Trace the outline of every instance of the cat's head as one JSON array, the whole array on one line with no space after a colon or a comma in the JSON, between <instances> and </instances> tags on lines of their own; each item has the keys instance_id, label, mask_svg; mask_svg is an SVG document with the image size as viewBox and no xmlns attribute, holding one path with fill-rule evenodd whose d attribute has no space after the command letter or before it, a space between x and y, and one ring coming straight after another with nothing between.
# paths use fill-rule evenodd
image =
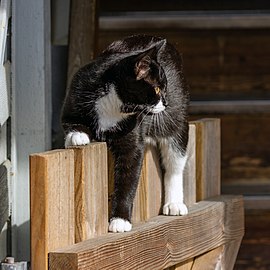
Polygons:
<instances>
[{"instance_id":1,"label":"cat's head","mask_svg":"<svg viewBox=\"0 0 270 270\"><path fill-rule=\"evenodd\" d=\"M117 92L124 105L133 106L135 111L139 111L143 110L147 113L158 113L164 110L167 105L166 95L167 81L164 70L158 61L158 56L161 48L164 43L159 42L157 45L140 52L134 55L129 56L119 61L115 68L117 86Z\"/></svg>"}]
</instances>

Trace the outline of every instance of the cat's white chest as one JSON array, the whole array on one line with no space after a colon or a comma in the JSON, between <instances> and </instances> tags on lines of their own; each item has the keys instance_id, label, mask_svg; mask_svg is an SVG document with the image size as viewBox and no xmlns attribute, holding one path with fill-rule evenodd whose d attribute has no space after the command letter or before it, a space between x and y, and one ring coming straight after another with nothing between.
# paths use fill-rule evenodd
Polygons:
<instances>
[{"instance_id":1,"label":"cat's white chest","mask_svg":"<svg viewBox=\"0 0 270 270\"><path fill-rule=\"evenodd\" d=\"M116 127L118 123L127 117L128 117L128 114L121 113L120 109L123 104L122 102L117 95L115 90L113 87L109 87L111 88L109 93L96 101L95 108L97 113L98 119L98 121L99 131L103 132L113 127Z\"/></svg>"}]
</instances>

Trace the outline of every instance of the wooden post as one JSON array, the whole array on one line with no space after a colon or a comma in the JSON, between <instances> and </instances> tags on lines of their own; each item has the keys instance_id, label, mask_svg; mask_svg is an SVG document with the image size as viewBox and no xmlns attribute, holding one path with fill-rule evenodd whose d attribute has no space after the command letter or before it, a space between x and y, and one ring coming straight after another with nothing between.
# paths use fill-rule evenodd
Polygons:
<instances>
[{"instance_id":1,"label":"wooden post","mask_svg":"<svg viewBox=\"0 0 270 270\"><path fill-rule=\"evenodd\" d=\"M220 194L220 168L221 164L220 147L220 119L203 119L201 120L192 122L196 127L196 191L197 201L205 199L209 197L215 196Z\"/></svg>"},{"instance_id":2,"label":"wooden post","mask_svg":"<svg viewBox=\"0 0 270 270\"><path fill-rule=\"evenodd\" d=\"M189 140L187 148L187 161L184 172L184 200L187 206L192 206L196 201L196 125L192 124L189 124Z\"/></svg>"},{"instance_id":3,"label":"wooden post","mask_svg":"<svg viewBox=\"0 0 270 270\"><path fill-rule=\"evenodd\" d=\"M48 252L58 248L74 244L74 155L72 150L63 150L61 151L53 151L40 154L35 154L30 156L30 170L31 192L31 268L37 270L48 270Z\"/></svg>"},{"instance_id":4,"label":"wooden post","mask_svg":"<svg viewBox=\"0 0 270 270\"><path fill-rule=\"evenodd\" d=\"M72 0L71 3L70 29L69 34L69 48L68 81L68 85L69 85L73 75L77 72L79 68L90 62L94 57L96 49L97 38L98 20L97 18L98 0Z\"/></svg>"},{"instance_id":5,"label":"wooden post","mask_svg":"<svg viewBox=\"0 0 270 270\"><path fill-rule=\"evenodd\" d=\"M77 243L95 236L103 234L108 231L108 183L107 160L107 148L105 143L91 143L89 146L73 148L75 155L75 242Z\"/></svg>"}]
</instances>

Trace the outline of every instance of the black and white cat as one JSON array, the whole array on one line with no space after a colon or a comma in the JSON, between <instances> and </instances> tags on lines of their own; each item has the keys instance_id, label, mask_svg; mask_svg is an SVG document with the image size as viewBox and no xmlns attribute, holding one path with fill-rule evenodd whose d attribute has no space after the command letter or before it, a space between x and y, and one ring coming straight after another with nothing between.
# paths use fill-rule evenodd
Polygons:
<instances>
[{"instance_id":1,"label":"black and white cat","mask_svg":"<svg viewBox=\"0 0 270 270\"><path fill-rule=\"evenodd\" d=\"M189 98L186 84L183 73L181 57L173 46L164 39L145 35L130 36L123 40L113 42L97 59L80 69L73 78L63 106L62 124L66 134L65 147L88 144L92 141L106 141L114 157L115 163L115 187L113 199L111 217L109 223L109 231L116 232L131 231L131 218L133 202L138 184L146 143L156 144L160 149L162 164L164 168L164 181L165 199L163 209L163 215L184 215L189 212L183 201L183 172L186 161L186 150L188 139L187 109Z\"/></svg>"}]
</instances>

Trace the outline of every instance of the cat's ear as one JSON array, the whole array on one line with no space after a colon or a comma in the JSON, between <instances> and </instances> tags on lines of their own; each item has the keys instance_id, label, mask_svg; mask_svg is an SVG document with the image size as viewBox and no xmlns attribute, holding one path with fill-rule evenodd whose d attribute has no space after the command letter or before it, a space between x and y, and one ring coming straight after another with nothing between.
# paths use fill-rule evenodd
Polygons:
<instances>
[{"instance_id":1,"label":"cat's ear","mask_svg":"<svg viewBox=\"0 0 270 270\"><path fill-rule=\"evenodd\" d=\"M140 80L147 77L149 73L150 69L151 59L149 55L146 55L141 58L141 59L136 62L135 66L135 70L136 80Z\"/></svg>"},{"instance_id":2,"label":"cat's ear","mask_svg":"<svg viewBox=\"0 0 270 270\"><path fill-rule=\"evenodd\" d=\"M157 56L161 48L166 42L166 40L161 40L153 47L144 52L139 54L136 58L135 69L134 69L136 77L136 80L140 80L147 77L149 73L150 69L150 66L152 59L157 60Z\"/></svg>"}]
</instances>

